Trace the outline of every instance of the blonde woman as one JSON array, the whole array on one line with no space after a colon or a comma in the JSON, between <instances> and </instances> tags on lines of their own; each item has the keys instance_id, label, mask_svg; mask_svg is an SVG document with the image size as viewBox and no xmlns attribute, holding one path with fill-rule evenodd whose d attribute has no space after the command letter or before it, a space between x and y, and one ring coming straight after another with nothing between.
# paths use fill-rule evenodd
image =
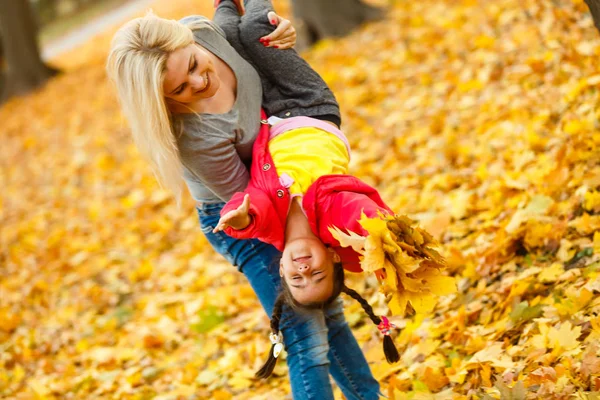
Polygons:
<instances>
[{"instance_id":1,"label":"blonde woman","mask_svg":"<svg viewBox=\"0 0 600 400\"><path fill-rule=\"evenodd\" d=\"M289 22L274 14L269 0L246 0L244 6L233 0L218 1L213 22L197 15L173 22L151 15L130 21L115 34L107 66L109 74L115 83L122 108L130 124L135 142L143 154L149 159L162 183L180 196L182 177L195 200L202 230L212 246L247 277L267 314L271 316L280 286L277 261L281 254L272 246L254 239L238 240L219 232L213 233L224 205L234 193L244 190L249 181L249 167L252 157L252 147L261 126L261 114L281 117L308 116L340 125L339 107L332 93L320 77L291 47L295 41L295 33ZM379 386L344 318L340 300L327 309L300 314L286 306L281 314L280 327L286 349L293 399L334 399L329 377L330 373L348 399L378 399Z\"/></svg>"}]
</instances>

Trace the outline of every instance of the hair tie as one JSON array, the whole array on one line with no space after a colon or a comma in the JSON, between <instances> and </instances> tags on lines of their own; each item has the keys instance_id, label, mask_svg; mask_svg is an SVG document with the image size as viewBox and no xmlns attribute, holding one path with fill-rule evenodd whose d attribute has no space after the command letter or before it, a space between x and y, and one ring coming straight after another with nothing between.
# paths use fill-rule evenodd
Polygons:
<instances>
[{"instance_id":1,"label":"hair tie","mask_svg":"<svg viewBox=\"0 0 600 400\"><path fill-rule=\"evenodd\" d=\"M283 348L283 338L281 332L278 332L278 334L276 334L272 332L269 337L271 342L273 346L273 354L274 358L277 358L281 352Z\"/></svg>"},{"instance_id":2,"label":"hair tie","mask_svg":"<svg viewBox=\"0 0 600 400\"><path fill-rule=\"evenodd\" d=\"M391 329L396 328L396 327L392 322L391 324L389 320L386 316L382 316L380 317L381 321L377 326L380 332L385 336L389 336L390 334Z\"/></svg>"}]
</instances>

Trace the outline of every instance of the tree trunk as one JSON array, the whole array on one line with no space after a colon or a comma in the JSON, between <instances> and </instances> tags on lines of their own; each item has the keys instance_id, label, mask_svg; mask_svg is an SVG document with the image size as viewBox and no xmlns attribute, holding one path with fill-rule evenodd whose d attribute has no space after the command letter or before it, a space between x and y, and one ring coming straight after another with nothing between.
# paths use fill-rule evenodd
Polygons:
<instances>
[{"instance_id":1,"label":"tree trunk","mask_svg":"<svg viewBox=\"0 0 600 400\"><path fill-rule=\"evenodd\" d=\"M595 27L600 31L600 0L585 0L585 2L588 6L592 15Z\"/></svg>"},{"instance_id":2,"label":"tree trunk","mask_svg":"<svg viewBox=\"0 0 600 400\"><path fill-rule=\"evenodd\" d=\"M0 103L15 95L22 95L40 86L49 78L59 71L45 65L41 59L37 42L37 29L28 0L0 0L0 25L6 70L3 90L0 94Z\"/></svg>"},{"instance_id":3,"label":"tree trunk","mask_svg":"<svg viewBox=\"0 0 600 400\"><path fill-rule=\"evenodd\" d=\"M384 10L364 3L360 0L292 0L292 10L298 26L298 45L300 49L304 46L309 46L321 39L328 37L338 37L346 35L362 23L379 19L383 16Z\"/></svg>"}]
</instances>

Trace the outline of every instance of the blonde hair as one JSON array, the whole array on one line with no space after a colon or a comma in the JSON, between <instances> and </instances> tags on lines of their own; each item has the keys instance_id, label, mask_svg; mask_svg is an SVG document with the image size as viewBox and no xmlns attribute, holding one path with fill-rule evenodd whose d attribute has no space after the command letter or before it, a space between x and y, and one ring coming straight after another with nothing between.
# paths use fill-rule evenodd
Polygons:
<instances>
[{"instance_id":1,"label":"blonde hair","mask_svg":"<svg viewBox=\"0 0 600 400\"><path fill-rule=\"evenodd\" d=\"M133 139L140 152L150 161L156 177L164 186L173 191L179 203L182 185L182 168L170 111L168 110L162 87L165 74L167 58L174 51L195 42L192 30L211 26L205 21L196 21L186 24L158 17L150 11L146 16L134 19L122 26L113 37L107 63L107 73L115 85L122 110L131 127Z\"/></svg>"}]
</instances>

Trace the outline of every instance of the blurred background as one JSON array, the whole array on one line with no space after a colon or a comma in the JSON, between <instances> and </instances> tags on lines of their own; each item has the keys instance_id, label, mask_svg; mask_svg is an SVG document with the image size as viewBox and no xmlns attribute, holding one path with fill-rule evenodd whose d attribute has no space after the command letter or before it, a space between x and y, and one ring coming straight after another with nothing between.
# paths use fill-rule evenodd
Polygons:
<instances>
[{"instance_id":1,"label":"blurred background","mask_svg":"<svg viewBox=\"0 0 600 400\"><path fill-rule=\"evenodd\" d=\"M45 65L42 61L54 58L57 54L71 49L103 31L151 3L150 0L15 0L3 2L1 11L3 32L0 42L0 64L2 68L0 79L0 95L4 98L25 93L56 73L56 69ZM364 22L373 21L383 17L383 10L360 0L333 0L326 2L320 2L316 0L292 1L293 10L299 34L297 49L302 50L322 39L333 36L343 36Z\"/></svg>"},{"instance_id":2,"label":"blurred background","mask_svg":"<svg viewBox=\"0 0 600 400\"><path fill-rule=\"evenodd\" d=\"M299 32L299 50L334 90L343 114L343 128L353 149L351 172L378 189L391 208L416 220L437 239L459 291L440 300L431 315L393 318L401 361L391 366L384 361L380 337L358 305L347 301L346 317L389 399L596 399L600 390L600 78L600 37L594 22L598 2L578 0L418 0L274 0L275 10L293 21ZM268 382L252 378L268 350L268 321L244 277L211 250L199 228L193 202L188 195L178 207L171 193L158 186L148 165L140 158L104 69L111 36L122 23L151 9L160 16L176 19L192 14L213 15L213 0L0 0L0 307L0 397L14 399L289 399L289 385L285 363L280 363ZM347 281L383 314L388 310L373 276L351 275Z\"/></svg>"}]
</instances>

